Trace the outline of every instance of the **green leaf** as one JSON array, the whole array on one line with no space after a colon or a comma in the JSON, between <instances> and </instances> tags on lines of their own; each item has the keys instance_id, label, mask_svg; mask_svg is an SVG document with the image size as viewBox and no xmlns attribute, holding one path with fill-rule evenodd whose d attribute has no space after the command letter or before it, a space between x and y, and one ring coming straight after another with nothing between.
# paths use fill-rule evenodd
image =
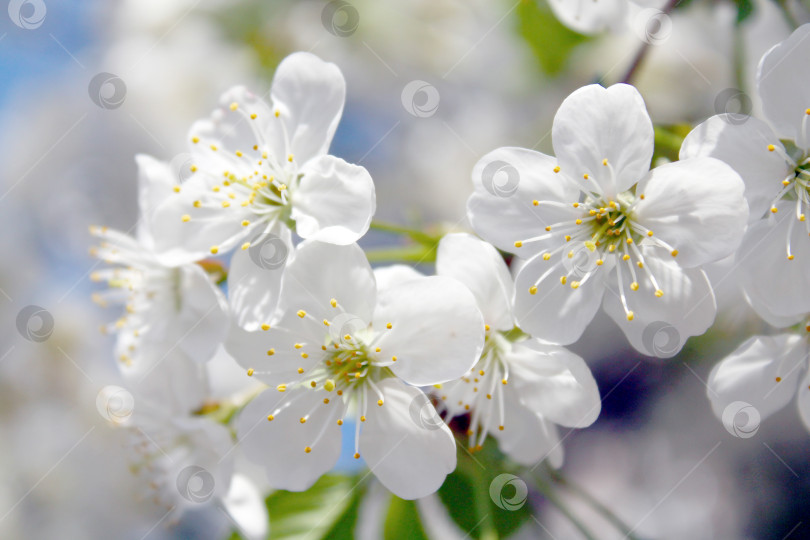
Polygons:
<instances>
[{"instance_id":1,"label":"green leaf","mask_svg":"<svg viewBox=\"0 0 810 540\"><path fill-rule=\"evenodd\" d=\"M483 448L471 455L459 448L458 465L455 471L448 476L438 493L440 499L454 522L473 539L505 538L516 532L531 516L531 509L528 502L516 510L508 510L498 507L490 497L489 490L491 482L499 475L503 473L513 474L528 483L531 479L529 475L521 475L519 468L512 463L498 450L497 443L488 437Z\"/></svg>"},{"instance_id":2,"label":"green leaf","mask_svg":"<svg viewBox=\"0 0 810 540\"><path fill-rule=\"evenodd\" d=\"M734 3L737 9L737 13L735 21L735 24L739 25L749 17L754 11L754 3L750 0L734 0Z\"/></svg>"},{"instance_id":3,"label":"green leaf","mask_svg":"<svg viewBox=\"0 0 810 540\"><path fill-rule=\"evenodd\" d=\"M415 501L405 500L401 499L395 496L391 496L391 500L385 520L384 525L384 538L387 540L429 540L422 526L417 507Z\"/></svg>"},{"instance_id":4,"label":"green leaf","mask_svg":"<svg viewBox=\"0 0 810 540\"><path fill-rule=\"evenodd\" d=\"M543 72L549 75L555 75L562 71L571 53L577 45L589 39L588 37L577 33L569 29L559 22L547 5L540 6L536 0L521 1L516 10L518 24L517 33L527 42Z\"/></svg>"},{"instance_id":5,"label":"green leaf","mask_svg":"<svg viewBox=\"0 0 810 540\"><path fill-rule=\"evenodd\" d=\"M365 484L356 476L334 475L324 475L307 491L299 492L276 491L265 500L270 516L271 539L295 540L342 539L352 539L357 517L357 510L361 499L365 491Z\"/></svg>"}]
</instances>

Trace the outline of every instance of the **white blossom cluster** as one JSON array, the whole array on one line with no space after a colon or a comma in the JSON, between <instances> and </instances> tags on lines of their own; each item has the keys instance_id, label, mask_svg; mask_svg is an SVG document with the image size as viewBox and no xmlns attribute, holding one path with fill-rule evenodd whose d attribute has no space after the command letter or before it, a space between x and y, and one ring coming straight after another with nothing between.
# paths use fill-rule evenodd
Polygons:
<instances>
[{"instance_id":1,"label":"white blossom cluster","mask_svg":"<svg viewBox=\"0 0 810 540\"><path fill-rule=\"evenodd\" d=\"M436 245L435 276L402 264L373 268L357 242L369 229L376 206L374 182L366 169L328 154L345 103L345 82L339 68L308 53L293 53L279 64L268 97L237 87L225 92L216 111L190 127L188 177L180 184L170 164L138 155L140 219L135 236L95 226L97 256L112 266L92 276L110 285L96 300L125 305L125 313L105 329L117 335L115 354L134 401L134 413L118 422L133 432L133 467L144 474L160 504L184 508L192 497L178 489L191 472L210 482L209 493L248 531L264 536L267 519L257 485L236 470L240 454L263 468L270 488L304 491L337 463L346 436L380 482L397 496L411 500L433 494L456 467L456 444L479 450L489 434L515 463L562 465L563 453L556 427L585 428L598 418L602 404L596 383L585 361L565 347L582 338L600 307L612 318L634 348L648 356L669 357L712 326L718 308L706 268L731 257L749 303L765 321L786 329L782 335L752 338L713 370L708 393L719 417L734 400L752 403L766 416L797 395L802 417L810 429L807 314L810 310L810 276L805 265L810 248L810 79L803 67L810 57L809 24L762 57L758 78L765 119L719 114L696 127L684 141L679 160L651 168L655 131L640 93L631 85L584 86L560 104L552 128L553 156L522 148L499 148L482 157L472 172L474 191L466 207L473 233L449 232ZM224 396L215 391L218 376L211 366L227 355L243 368L244 385ZM454 435L447 423L467 414L466 432ZM509 266L499 250L513 255Z\"/></svg>"}]
</instances>

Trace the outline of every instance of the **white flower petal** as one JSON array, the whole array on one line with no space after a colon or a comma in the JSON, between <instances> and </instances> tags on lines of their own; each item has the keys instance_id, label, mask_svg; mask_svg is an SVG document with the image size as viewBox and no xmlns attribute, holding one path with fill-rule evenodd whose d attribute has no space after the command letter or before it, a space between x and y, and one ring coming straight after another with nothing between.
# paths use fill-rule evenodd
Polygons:
<instances>
[{"instance_id":1,"label":"white flower petal","mask_svg":"<svg viewBox=\"0 0 810 540\"><path fill-rule=\"evenodd\" d=\"M810 119L805 111L810 107L810 75L804 67L810 54L810 24L804 24L794 31L787 39L776 45L762 57L757 71L758 90L764 114L780 138L792 140L805 150L810 146Z\"/></svg>"},{"instance_id":2,"label":"white flower petal","mask_svg":"<svg viewBox=\"0 0 810 540\"><path fill-rule=\"evenodd\" d=\"M636 192L645 198L636 202L634 221L652 231L654 235L678 251L677 262L683 267L692 267L719 260L734 252L740 244L748 218L748 207L744 195L744 184L739 175L728 165L717 159L706 157L701 157L666 164L655 169L639 183Z\"/></svg>"},{"instance_id":3,"label":"white flower petal","mask_svg":"<svg viewBox=\"0 0 810 540\"><path fill-rule=\"evenodd\" d=\"M465 286L452 278L433 276L407 281L380 292L373 320L374 329L381 333L376 345L382 349L377 356L379 361L390 362L394 356L398 360L389 367L395 374L410 384L421 386L445 382L462 377L477 362L484 345L484 322L473 295Z\"/></svg>"},{"instance_id":4,"label":"white flower petal","mask_svg":"<svg viewBox=\"0 0 810 540\"><path fill-rule=\"evenodd\" d=\"M518 326L530 334L549 342L565 345L577 341L598 310L603 296L605 275L609 272L608 264L598 268L576 289L571 288L571 280L566 279L566 285L561 284L561 277L569 274L562 262L544 261L540 254L521 267L515 279L515 290L514 313ZM535 294L530 294L530 288L536 286L537 290Z\"/></svg>"},{"instance_id":5,"label":"white flower petal","mask_svg":"<svg viewBox=\"0 0 810 540\"><path fill-rule=\"evenodd\" d=\"M355 242L367 232L376 207L375 189L371 177L365 168L350 164L339 158L331 156L322 156L307 163L302 172L303 176L298 187L292 195L292 218L296 223L296 232L302 237L343 245Z\"/></svg>"},{"instance_id":6,"label":"white flower petal","mask_svg":"<svg viewBox=\"0 0 810 540\"><path fill-rule=\"evenodd\" d=\"M513 460L522 465L531 466L547 458L552 466L558 468L562 465L563 453L563 447L559 440L556 426L543 418L515 399L507 394L504 398L505 429L501 432L496 425L490 428L490 433L498 440L499 448Z\"/></svg>"},{"instance_id":7,"label":"white flower petal","mask_svg":"<svg viewBox=\"0 0 810 540\"><path fill-rule=\"evenodd\" d=\"M617 194L629 189L649 171L654 145L653 126L642 98L634 87L623 84L616 84L606 89L599 85L588 85L577 90L564 100L555 116L552 129L553 146L562 171L581 182L583 189L594 190L594 181L599 186L606 199L614 199ZM590 180L582 179L588 173Z\"/></svg>"},{"instance_id":8,"label":"white flower petal","mask_svg":"<svg viewBox=\"0 0 810 540\"><path fill-rule=\"evenodd\" d=\"M279 306L282 313L295 314L301 309L317 320L331 319L344 311L366 322L371 320L376 298L376 287L372 270L362 249L355 244L342 246L314 241L305 241L298 246L294 257L284 274ZM338 307L331 307L331 299L336 299Z\"/></svg>"},{"instance_id":9,"label":"white flower petal","mask_svg":"<svg viewBox=\"0 0 810 540\"><path fill-rule=\"evenodd\" d=\"M806 371L807 355L807 345L802 335L782 334L775 336L755 336L747 340L713 369L708 380L708 395L717 418L722 418L727 407L738 401L753 405L762 420L782 408L793 398L800 380Z\"/></svg>"},{"instance_id":10,"label":"white flower petal","mask_svg":"<svg viewBox=\"0 0 810 540\"><path fill-rule=\"evenodd\" d=\"M255 330L262 325L272 322L279 296L283 272L287 264L294 254L294 249L289 228L277 225L251 242L250 248L236 250L232 256L228 277L228 297L235 324L247 330Z\"/></svg>"},{"instance_id":11,"label":"white flower petal","mask_svg":"<svg viewBox=\"0 0 810 540\"><path fill-rule=\"evenodd\" d=\"M449 234L442 238L438 247L436 266L437 275L454 278L461 282L473 293L486 323L496 330L511 330L514 325L511 304L514 293L514 284L508 268L500 254L490 245L468 234Z\"/></svg>"},{"instance_id":12,"label":"white flower petal","mask_svg":"<svg viewBox=\"0 0 810 540\"><path fill-rule=\"evenodd\" d=\"M152 223L153 230L161 232L154 237L156 253L163 264L175 266L192 260L198 260L213 254L223 254L255 234L257 227L266 227L266 222L254 220L254 215L251 209L236 202L227 208L223 208L220 203L222 197L215 198L205 178L198 174L193 176L182 185L180 193L172 193L160 207L155 211ZM251 222L248 226L241 225L244 220ZM195 207L195 201L201 201L200 207ZM186 214L191 220L184 221Z\"/></svg>"},{"instance_id":13,"label":"white flower petal","mask_svg":"<svg viewBox=\"0 0 810 540\"><path fill-rule=\"evenodd\" d=\"M634 316L632 322L628 320L619 295L618 276L612 276L603 303L605 310L623 331L634 348L644 354L661 358L670 358L680 351L689 337L703 334L714 322L716 311L716 300L710 283L702 269L684 269L672 260L668 252L660 248L644 248L645 269L635 269L638 286L636 291L631 290L632 276L626 267L622 269L623 288L627 303ZM651 282L650 274L656 279L656 286ZM663 291L663 296L656 296L656 290Z\"/></svg>"},{"instance_id":14,"label":"white flower petal","mask_svg":"<svg viewBox=\"0 0 810 540\"><path fill-rule=\"evenodd\" d=\"M515 343L507 359L510 367L509 385L514 385L522 403L532 411L553 422L564 426L581 428L591 425L597 418L601 409L601 402L598 388L590 370L582 358L562 347L542 343L533 339Z\"/></svg>"},{"instance_id":15,"label":"white flower petal","mask_svg":"<svg viewBox=\"0 0 810 540\"><path fill-rule=\"evenodd\" d=\"M413 267L402 264L397 264L388 266L375 268L374 273L378 292L408 281L421 278L425 276Z\"/></svg>"},{"instance_id":16,"label":"white flower petal","mask_svg":"<svg viewBox=\"0 0 810 540\"><path fill-rule=\"evenodd\" d=\"M270 389L263 392L249 403L241 412L237 421L238 442L249 460L264 467L269 483L276 488L297 491L307 490L323 474L332 468L339 457L341 449L341 430L336 421L343 416L344 406L340 398L330 399L328 404L322 403L325 396L335 398L334 394L303 388L297 388L283 393ZM273 415L273 421L268 421L268 415ZM306 423L301 423L300 418L306 418Z\"/></svg>"},{"instance_id":17,"label":"white flower petal","mask_svg":"<svg viewBox=\"0 0 810 540\"><path fill-rule=\"evenodd\" d=\"M443 424L425 426L411 415L412 403L421 403L424 399L421 389L408 386L393 377L377 382L384 397L384 406L370 405L360 435L360 453L378 479L394 494L405 499L414 499L426 496L438 490L447 475L455 469L456 463L455 441L448 427Z\"/></svg>"},{"instance_id":18,"label":"white flower petal","mask_svg":"<svg viewBox=\"0 0 810 540\"><path fill-rule=\"evenodd\" d=\"M311 53L299 52L288 55L276 69L271 89L271 98L274 108L280 111L279 120L284 123L286 133L282 130L272 130L272 136L278 136L280 132L289 142L288 151L293 154L298 162L304 163L327 152L343 111L346 91L346 83L340 70L335 64L326 62ZM274 147L282 146L277 143Z\"/></svg>"},{"instance_id":19,"label":"white flower petal","mask_svg":"<svg viewBox=\"0 0 810 540\"><path fill-rule=\"evenodd\" d=\"M808 431L810 431L810 370L806 370L803 378L800 382L797 391L797 404L801 420Z\"/></svg>"},{"instance_id":20,"label":"white flower petal","mask_svg":"<svg viewBox=\"0 0 810 540\"><path fill-rule=\"evenodd\" d=\"M248 331L233 326L225 344L226 349L236 362L246 370L253 370L254 377L272 386L307 380L308 374L315 364L321 361L322 356L320 347L323 340L323 334L316 336L316 341L280 328L272 328L266 331L262 330ZM302 353L308 354L306 358L302 357ZM296 349L296 344L302 346ZM299 374L299 368L304 371Z\"/></svg>"},{"instance_id":21,"label":"white flower petal","mask_svg":"<svg viewBox=\"0 0 810 540\"><path fill-rule=\"evenodd\" d=\"M575 1L565 0L551 0L549 4L557 18L566 26L577 32L588 35L599 33L609 30L618 31L624 28L628 10L628 0L603 0L595 1L579 0Z\"/></svg>"},{"instance_id":22,"label":"white flower petal","mask_svg":"<svg viewBox=\"0 0 810 540\"><path fill-rule=\"evenodd\" d=\"M751 226L736 259L740 267L740 281L752 306L764 319L773 320L769 315L789 319L810 312L810 274L807 270L807 264L810 259L810 242L805 231L804 223L797 222L794 212L794 203L784 201L775 205L779 211L774 218L764 220ZM793 260L787 259L787 248L789 238ZM790 236L787 231L793 226Z\"/></svg>"},{"instance_id":23,"label":"white flower petal","mask_svg":"<svg viewBox=\"0 0 810 540\"><path fill-rule=\"evenodd\" d=\"M159 206L173 194L173 188L176 183L176 175L169 164L144 154L139 154L134 157L138 168L138 202L140 218L137 225L137 237L141 245L150 250L154 248L152 221L154 213ZM192 262L192 258L184 262Z\"/></svg>"},{"instance_id":24,"label":"white flower petal","mask_svg":"<svg viewBox=\"0 0 810 540\"><path fill-rule=\"evenodd\" d=\"M178 269L181 274L180 290L178 291L180 311L177 315L176 345L197 362L206 362L213 357L218 347L225 339L229 326L227 304L224 296L200 266L192 264L184 266Z\"/></svg>"},{"instance_id":25,"label":"white flower petal","mask_svg":"<svg viewBox=\"0 0 810 540\"><path fill-rule=\"evenodd\" d=\"M528 149L505 147L492 151L477 162L472 173L474 192L467 202L467 216L474 230L485 239L500 249L528 257L551 244L547 242L526 243L518 251L515 247L514 242L539 236L545 233L544 228L560 221L575 219L579 213L570 205L579 198L579 187L562 173L554 173L557 162L555 158ZM541 200L569 205L563 207L541 204ZM536 200L538 205L532 203Z\"/></svg>"},{"instance_id":26,"label":"white flower petal","mask_svg":"<svg viewBox=\"0 0 810 540\"><path fill-rule=\"evenodd\" d=\"M248 478L236 473L232 478L230 488L227 494L222 500L223 506L232 519L237 525L239 532L249 540L261 540L266 538L269 533L269 517L263 496Z\"/></svg>"},{"instance_id":27,"label":"white flower petal","mask_svg":"<svg viewBox=\"0 0 810 540\"><path fill-rule=\"evenodd\" d=\"M783 157L784 149L776 136L766 123L754 117L742 117L732 114L721 114L710 118L693 129L686 137L680 151L680 159L685 160L697 157L711 157L719 159L732 167L741 177L745 184L745 193L750 209L750 220L760 219L764 213L769 210L772 200L782 188L781 182L792 170ZM772 152L767 149L771 144L779 149Z\"/></svg>"}]
</instances>

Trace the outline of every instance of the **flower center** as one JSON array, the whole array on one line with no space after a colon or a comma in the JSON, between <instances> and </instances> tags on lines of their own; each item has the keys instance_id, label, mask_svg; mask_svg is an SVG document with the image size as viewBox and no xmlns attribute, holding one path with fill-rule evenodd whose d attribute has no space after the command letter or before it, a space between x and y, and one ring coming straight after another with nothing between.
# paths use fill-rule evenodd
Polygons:
<instances>
[{"instance_id":1,"label":"flower center","mask_svg":"<svg viewBox=\"0 0 810 540\"><path fill-rule=\"evenodd\" d=\"M771 201L770 211L773 215L778 213L777 203L784 201L793 205L795 219L790 218L785 243L786 259L794 261L794 254L791 248L791 241L796 223L804 223L805 232L810 236L810 223L806 219L805 213L810 203L810 155L795 147L786 152L782 147L771 144L767 148L769 152L777 152L793 169L781 182L782 187ZM794 159L790 154L797 155L798 159ZM804 115L804 124L809 113Z\"/></svg>"}]
</instances>

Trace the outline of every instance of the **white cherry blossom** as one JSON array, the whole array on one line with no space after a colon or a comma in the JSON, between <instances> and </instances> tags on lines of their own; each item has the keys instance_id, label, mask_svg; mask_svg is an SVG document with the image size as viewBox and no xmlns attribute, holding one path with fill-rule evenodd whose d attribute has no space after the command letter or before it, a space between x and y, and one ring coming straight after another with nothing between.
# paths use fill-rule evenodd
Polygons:
<instances>
[{"instance_id":1,"label":"white cherry blossom","mask_svg":"<svg viewBox=\"0 0 810 540\"><path fill-rule=\"evenodd\" d=\"M251 332L236 329L228 341L227 350L254 376L272 386L247 405L238 419L239 441L249 459L264 466L271 486L292 490L306 490L339 459L342 436L354 437L355 458L362 456L379 480L401 498L419 498L435 491L456 465L455 440L445 424L422 425L420 411L435 412L419 386L439 384L461 377L477 361L484 343L484 324L472 294L460 283L447 277L423 277L379 286L363 251L356 245L341 246L308 240L301 244L282 277L278 321ZM343 433L344 419L351 415L357 420L354 433Z\"/></svg>"},{"instance_id":2,"label":"white cherry blossom","mask_svg":"<svg viewBox=\"0 0 810 540\"><path fill-rule=\"evenodd\" d=\"M225 338L228 328L227 307L225 298L204 269L189 258L174 265L167 265L155 254L154 244L156 233L150 226L148 216L156 201L171 193L174 175L168 165L144 156L138 156L141 217L137 226L137 237L104 227L91 227L90 232L100 239L100 245L90 251L97 257L114 267L93 271L91 280L107 282L109 288L92 296L99 305L120 304L124 306L124 314L101 330L117 333L115 355L125 376L144 376L171 355L182 354L199 362L208 362Z\"/></svg>"},{"instance_id":3,"label":"white cherry blossom","mask_svg":"<svg viewBox=\"0 0 810 540\"><path fill-rule=\"evenodd\" d=\"M465 284L474 294L486 324L486 338L483 352L478 362L462 379L442 385L436 392L444 408L453 416L470 412L471 420L467 434L471 450L479 449L488 433L496 438L502 450L518 463L530 465L546 458L557 467L561 464L563 452L557 433L557 424L569 427L586 427L595 421L601 409L599 391L588 367L581 358L562 347L534 339L515 328L511 305L514 292L514 283L505 262L492 246L468 234L449 234L440 241L437 257L437 275L455 278Z\"/></svg>"},{"instance_id":4,"label":"white cherry blossom","mask_svg":"<svg viewBox=\"0 0 810 540\"><path fill-rule=\"evenodd\" d=\"M680 350L687 337L704 333L713 321L716 308L712 289L701 267L733 253L740 243L748 216L743 183L733 169L718 159L707 157L686 159L649 170L653 149L653 127L640 94L631 86L619 84L606 89L598 85L584 86L565 99L554 118L552 137L556 158L526 149L501 147L482 158L473 171L475 191L468 201L468 216L476 232L496 246L526 260L518 261L514 309L518 325L534 337L566 345L577 340L602 304L636 349L649 355L672 356ZM648 329L654 322L674 327L679 341L661 352L651 344Z\"/></svg>"},{"instance_id":5,"label":"white cherry blossom","mask_svg":"<svg viewBox=\"0 0 810 540\"><path fill-rule=\"evenodd\" d=\"M805 219L810 212L810 78L803 66L810 60L810 24L806 24L794 31L789 38L770 49L761 59L757 75L758 88L766 121L737 114L717 115L696 127L685 139L681 153L682 158L709 156L723 160L734 168L744 180L752 224L745 237L738 255L740 281L746 296L759 315L779 327L783 317L791 318L810 311L810 273L806 270L810 255L810 220Z\"/></svg>"},{"instance_id":6,"label":"white cherry blossom","mask_svg":"<svg viewBox=\"0 0 810 540\"><path fill-rule=\"evenodd\" d=\"M156 241L163 260L171 262L190 253L197 257L224 252L238 245L246 250L253 238L263 233L284 236L284 229L292 229L302 237L338 244L349 244L361 237L368 229L376 205L374 185L366 170L327 153L342 113L345 99L345 81L338 67L309 53L298 52L286 57L277 68L271 89L269 103L242 87L234 87L223 94L220 107L207 119L196 122L190 130L191 175L161 207L153 218L163 234Z\"/></svg>"}]
</instances>

